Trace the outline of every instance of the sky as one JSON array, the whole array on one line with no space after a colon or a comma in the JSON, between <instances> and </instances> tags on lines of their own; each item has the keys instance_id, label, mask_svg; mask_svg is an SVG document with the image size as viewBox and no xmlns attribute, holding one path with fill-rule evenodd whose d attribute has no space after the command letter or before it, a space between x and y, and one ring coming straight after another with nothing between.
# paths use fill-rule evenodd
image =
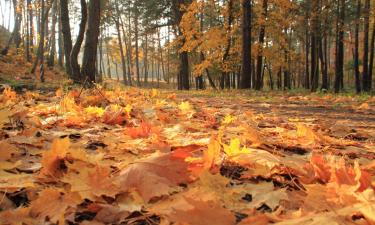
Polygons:
<instances>
[{"instance_id":1,"label":"sky","mask_svg":"<svg viewBox=\"0 0 375 225\"><path fill-rule=\"evenodd\" d=\"M3 27L8 28L9 24L10 26L11 31L14 25L13 14L13 6L10 0L0 0L0 25L5 26ZM9 9L9 6L11 6L11 9Z\"/></svg>"}]
</instances>

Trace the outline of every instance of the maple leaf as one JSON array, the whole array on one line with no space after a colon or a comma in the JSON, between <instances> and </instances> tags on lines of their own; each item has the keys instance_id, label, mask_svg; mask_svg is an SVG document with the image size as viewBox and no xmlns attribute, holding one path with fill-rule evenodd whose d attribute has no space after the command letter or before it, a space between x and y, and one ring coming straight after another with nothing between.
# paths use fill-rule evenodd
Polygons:
<instances>
[{"instance_id":1,"label":"maple leaf","mask_svg":"<svg viewBox=\"0 0 375 225\"><path fill-rule=\"evenodd\" d=\"M103 116L105 112L106 111L102 108L98 107L94 107L90 106L91 107L88 107L84 109L85 113L89 115L90 116L97 118L99 118Z\"/></svg>"},{"instance_id":2,"label":"maple leaf","mask_svg":"<svg viewBox=\"0 0 375 225\"><path fill-rule=\"evenodd\" d=\"M0 129L2 128L5 122L9 122L9 119L10 117L13 113L11 111L6 108L4 109L0 109Z\"/></svg>"},{"instance_id":3,"label":"maple leaf","mask_svg":"<svg viewBox=\"0 0 375 225\"><path fill-rule=\"evenodd\" d=\"M313 144L317 142L321 141L318 135L310 128L302 124L297 124L297 137L305 140L306 141L305 144L308 145Z\"/></svg>"},{"instance_id":4,"label":"maple leaf","mask_svg":"<svg viewBox=\"0 0 375 225\"><path fill-rule=\"evenodd\" d=\"M238 138L236 138L231 140L230 145L223 145L224 147L224 151L229 157L233 157L242 154L250 154L251 152L251 150L245 147L244 146L241 150L240 143L240 139Z\"/></svg>"},{"instance_id":5,"label":"maple leaf","mask_svg":"<svg viewBox=\"0 0 375 225\"><path fill-rule=\"evenodd\" d=\"M121 190L126 191L134 190L138 192L141 197L147 202L153 198L167 195L172 191L177 189L179 184L185 183L192 180L189 176L188 165L183 159L177 158L171 154L163 154L159 155L155 155L130 165L122 171L116 179L120 186Z\"/></svg>"},{"instance_id":6,"label":"maple leaf","mask_svg":"<svg viewBox=\"0 0 375 225\"><path fill-rule=\"evenodd\" d=\"M190 103L188 102L183 102L177 107L183 112L187 112L192 110L192 107Z\"/></svg>"},{"instance_id":7,"label":"maple leaf","mask_svg":"<svg viewBox=\"0 0 375 225\"><path fill-rule=\"evenodd\" d=\"M227 115L223 118L225 119L221 122L225 125L228 125L236 121L237 119L237 117L231 115Z\"/></svg>"},{"instance_id":8,"label":"maple leaf","mask_svg":"<svg viewBox=\"0 0 375 225\"><path fill-rule=\"evenodd\" d=\"M150 124L143 122L142 122L139 127L132 127L127 129L126 132L128 134L134 139L137 138L145 138L149 137L152 132L152 128Z\"/></svg>"},{"instance_id":9,"label":"maple leaf","mask_svg":"<svg viewBox=\"0 0 375 225\"><path fill-rule=\"evenodd\" d=\"M62 181L71 185L71 191L79 193L82 199L87 199L94 200L99 197L103 196L114 197L119 191L118 187L114 183L112 178L110 168L101 166L97 166L93 168L86 168L82 169L77 172L72 171L68 173L62 179Z\"/></svg>"},{"instance_id":10,"label":"maple leaf","mask_svg":"<svg viewBox=\"0 0 375 225\"><path fill-rule=\"evenodd\" d=\"M57 189L52 188L48 188L40 192L39 197L35 200L31 202L30 207L30 217L41 219L43 221L48 220L56 224L59 220L64 219L64 215L66 211L69 207L76 207L77 204L81 203L82 200L77 193L63 193ZM59 221L62 222L64 221Z\"/></svg>"},{"instance_id":11,"label":"maple leaf","mask_svg":"<svg viewBox=\"0 0 375 225\"><path fill-rule=\"evenodd\" d=\"M187 193L177 198L173 198L168 201L162 202L153 206L149 211L167 218L170 223L182 224L197 225L205 225L209 224L222 225L231 225L235 224L235 217L233 213L226 209L216 202L212 201L205 201L200 199L196 199L196 196L191 196Z\"/></svg>"},{"instance_id":12,"label":"maple leaf","mask_svg":"<svg viewBox=\"0 0 375 225\"><path fill-rule=\"evenodd\" d=\"M60 178L63 174L64 171L61 167L63 163L70 145L70 142L68 138L64 138L66 139L56 139L52 144L52 145L51 149L43 154L41 162L42 166L40 173L41 176L46 178L47 177L54 179L55 178Z\"/></svg>"},{"instance_id":13,"label":"maple leaf","mask_svg":"<svg viewBox=\"0 0 375 225\"><path fill-rule=\"evenodd\" d=\"M31 225L38 225L41 223L35 219L30 217L29 215L30 209L28 208L23 208L21 207L14 210L9 210L0 212L0 224L9 225L26 225L24 224Z\"/></svg>"},{"instance_id":14,"label":"maple leaf","mask_svg":"<svg viewBox=\"0 0 375 225\"><path fill-rule=\"evenodd\" d=\"M204 151L203 157L204 165L203 163L203 168L207 169L211 169L212 168L216 165L219 165L220 159L221 147L220 142L215 139L216 138L211 138L207 151Z\"/></svg>"},{"instance_id":15,"label":"maple leaf","mask_svg":"<svg viewBox=\"0 0 375 225\"><path fill-rule=\"evenodd\" d=\"M112 105L107 107L104 114L102 118L103 122L109 125L120 125L124 124L127 120L128 116L127 118L126 112L124 112L124 108L118 105Z\"/></svg>"},{"instance_id":16,"label":"maple leaf","mask_svg":"<svg viewBox=\"0 0 375 225\"><path fill-rule=\"evenodd\" d=\"M0 141L0 161L5 161L10 159L17 154L18 149L14 146L5 141Z\"/></svg>"}]
</instances>

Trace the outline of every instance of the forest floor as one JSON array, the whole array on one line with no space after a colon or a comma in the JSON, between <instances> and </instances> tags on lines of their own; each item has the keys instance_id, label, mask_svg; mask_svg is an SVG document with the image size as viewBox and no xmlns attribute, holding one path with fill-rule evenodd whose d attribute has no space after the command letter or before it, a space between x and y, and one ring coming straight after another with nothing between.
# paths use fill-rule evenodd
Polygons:
<instances>
[{"instance_id":1,"label":"forest floor","mask_svg":"<svg viewBox=\"0 0 375 225\"><path fill-rule=\"evenodd\" d=\"M208 91L176 92L168 90L125 88L113 83L108 89L99 87L89 90L60 88L56 90L48 89L16 92L6 87L0 97L0 224L193 224L294 224L375 224L375 97L365 96L356 97L312 94L301 95L271 92L265 93L230 91L223 93L213 93Z\"/></svg>"}]
</instances>

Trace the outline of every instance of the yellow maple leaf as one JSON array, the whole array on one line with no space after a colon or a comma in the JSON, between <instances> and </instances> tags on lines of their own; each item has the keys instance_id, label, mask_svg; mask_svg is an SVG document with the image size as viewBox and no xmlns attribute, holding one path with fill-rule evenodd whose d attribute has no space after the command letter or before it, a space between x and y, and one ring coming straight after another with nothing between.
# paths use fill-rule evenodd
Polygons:
<instances>
[{"instance_id":1,"label":"yellow maple leaf","mask_svg":"<svg viewBox=\"0 0 375 225\"><path fill-rule=\"evenodd\" d=\"M236 121L237 119L237 117L230 115L226 115L223 121L221 122L225 125L228 125Z\"/></svg>"},{"instance_id":2,"label":"yellow maple leaf","mask_svg":"<svg viewBox=\"0 0 375 225\"><path fill-rule=\"evenodd\" d=\"M231 140L230 145L225 145L224 143L224 152L230 157L236 156L240 154L250 154L251 152L251 150L245 147L244 147L241 149L240 139L238 138L236 138Z\"/></svg>"},{"instance_id":3,"label":"yellow maple leaf","mask_svg":"<svg viewBox=\"0 0 375 225\"><path fill-rule=\"evenodd\" d=\"M128 118L132 117L130 115L130 114L132 110L132 106L129 104L124 108Z\"/></svg>"},{"instance_id":4,"label":"yellow maple leaf","mask_svg":"<svg viewBox=\"0 0 375 225\"><path fill-rule=\"evenodd\" d=\"M152 89L150 95L151 98L153 98L157 97L159 93L157 89Z\"/></svg>"},{"instance_id":5,"label":"yellow maple leaf","mask_svg":"<svg viewBox=\"0 0 375 225\"><path fill-rule=\"evenodd\" d=\"M181 111L188 111L192 110L192 107L189 102L183 102L178 106Z\"/></svg>"},{"instance_id":6,"label":"yellow maple leaf","mask_svg":"<svg viewBox=\"0 0 375 225\"><path fill-rule=\"evenodd\" d=\"M102 108L98 107L90 107L92 106L85 108L85 113L89 115L90 116L96 117L98 118L103 116L105 112L106 111Z\"/></svg>"}]
</instances>

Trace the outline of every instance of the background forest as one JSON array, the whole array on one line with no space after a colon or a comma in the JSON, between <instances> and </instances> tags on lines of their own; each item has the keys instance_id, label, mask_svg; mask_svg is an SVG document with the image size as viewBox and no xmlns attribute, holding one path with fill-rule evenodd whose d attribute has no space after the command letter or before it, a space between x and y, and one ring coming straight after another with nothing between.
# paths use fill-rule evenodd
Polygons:
<instances>
[{"instance_id":1,"label":"background forest","mask_svg":"<svg viewBox=\"0 0 375 225\"><path fill-rule=\"evenodd\" d=\"M373 84L373 74L375 35L374 10L375 2L368 0L219 0L105 0L100 1L36 0L1 0L2 38L6 35L6 29L12 32L7 42L2 42L2 54L7 55L10 46L15 45L18 54L23 55L25 60L33 64L30 72L39 74L46 69L38 66L45 63L50 68L56 66L64 68L71 79L76 82L94 81L99 82L106 78L119 79L127 85L147 86L152 85L175 87L181 90L210 88L217 89L251 89L262 90L277 89L282 90L303 88L313 91L332 91L354 90L358 93L363 92L371 92Z\"/></svg>"}]
</instances>

